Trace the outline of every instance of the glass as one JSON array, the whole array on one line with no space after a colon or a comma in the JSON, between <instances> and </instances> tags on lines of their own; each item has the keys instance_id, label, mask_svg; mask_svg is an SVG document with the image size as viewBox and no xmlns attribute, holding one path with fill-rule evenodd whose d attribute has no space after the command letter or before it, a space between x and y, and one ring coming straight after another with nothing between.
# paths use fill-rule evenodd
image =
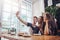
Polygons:
<instances>
[{"instance_id":1,"label":"glass","mask_svg":"<svg viewBox=\"0 0 60 40\"><path fill-rule=\"evenodd\" d=\"M11 4L13 6L17 6L18 8L18 2L14 1L12 1Z\"/></svg>"},{"instance_id":2,"label":"glass","mask_svg":"<svg viewBox=\"0 0 60 40\"><path fill-rule=\"evenodd\" d=\"M2 26L10 26L10 22L8 21L2 21Z\"/></svg>"},{"instance_id":3,"label":"glass","mask_svg":"<svg viewBox=\"0 0 60 40\"><path fill-rule=\"evenodd\" d=\"M21 14L21 18L26 21L27 20L27 16L23 14Z\"/></svg>"},{"instance_id":4,"label":"glass","mask_svg":"<svg viewBox=\"0 0 60 40\"><path fill-rule=\"evenodd\" d=\"M2 8L3 11L11 12L11 5L5 3L3 6L3 10Z\"/></svg>"},{"instance_id":5,"label":"glass","mask_svg":"<svg viewBox=\"0 0 60 40\"><path fill-rule=\"evenodd\" d=\"M27 17L29 18L26 19L28 20L26 21L31 23L32 22L32 18Z\"/></svg>"},{"instance_id":6,"label":"glass","mask_svg":"<svg viewBox=\"0 0 60 40\"><path fill-rule=\"evenodd\" d=\"M9 19L10 21L10 13L6 12L3 11L2 14L2 20L8 21Z\"/></svg>"},{"instance_id":7,"label":"glass","mask_svg":"<svg viewBox=\"0 0 60 40\"><path fill-rule=\"evenodd\" d=\"M21 9L21 14L25 14L26 16L26 10L25 9Z\"/></svg>"},{"instance_id":8,"label":"glass","mask_svg":"<svg viewBox=\"0 0 60 40\"><path fill-rule=\"evenodd\" d=\"M32 12L31 11L27 11L27 17L33 18L32 17Z\"/></svg>"},{"instance_id":9,"label":"glass","mask_svg":"<svg viewBox=\"0 0 60 40\"><path fill-rule=\"evenodd\" d=\"M17 6L13 6L12 9L12 13L16 13L18 11L18 7Z\"/></svg>"},{"instance_id":10,"label":"glass","mask_svg":"<svg viewBox=\"0 0 60 40\"><path fill-rule=\"evenodd\" d=\"M27 6L25 2L22 2L21 7L21 8L26 9Z\"/></svg>"},{"instance_id":11,"label":"glass","mask_svg":"<svg viewBox=\"0 0 60 40\"><path fill-rule=\"evenodd\" d=\"M8 3L6 4L11 4L11 0L4 0L3 2L5 3L3 4Z\"/></svg>"}]
</instances>

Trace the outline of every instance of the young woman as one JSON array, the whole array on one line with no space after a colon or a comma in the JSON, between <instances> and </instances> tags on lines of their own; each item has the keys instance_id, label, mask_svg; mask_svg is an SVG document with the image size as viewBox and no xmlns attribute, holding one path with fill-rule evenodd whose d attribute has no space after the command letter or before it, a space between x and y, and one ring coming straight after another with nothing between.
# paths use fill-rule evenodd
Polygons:
<instances>
[{"instance_id":1,"label":"young woman","mask_svg":"<svg viewBox=\"0 0 60 40\"><path fill-rule=\"evenodd\" d=\"M43 35L43 22L44 24L43 20L43 16L40 16L38 19L38 26L40 30L41 35Z\"/></svg>"},{"instance_id":2,"label":"young woman","mask_svg":"<svg viewBox=\"0 0 60 40\"><path fill-rule=\"evenodd\" d=\"M53 15L51 15L47 12L45 12L43 16L44 22L43 31L44 29L44 35L56 35L57 30L55 21L52 20L54 20L52 16Z\"/></svg>"}]
</instances>

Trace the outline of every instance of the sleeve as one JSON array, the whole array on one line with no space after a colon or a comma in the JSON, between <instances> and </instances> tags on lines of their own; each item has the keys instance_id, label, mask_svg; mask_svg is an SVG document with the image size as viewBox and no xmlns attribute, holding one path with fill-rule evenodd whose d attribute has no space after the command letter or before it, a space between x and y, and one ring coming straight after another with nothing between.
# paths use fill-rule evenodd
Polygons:
<instances>
[{"instance_id":1,"label":"sleeve","mask_svg":"<svg viewBox=\"0 0 60 40\"><path fill-rule=\"evenodd\" d=\"M32 27L32 24L31 23L27 23L27 26Z\"/></svg>"}]
</instances>

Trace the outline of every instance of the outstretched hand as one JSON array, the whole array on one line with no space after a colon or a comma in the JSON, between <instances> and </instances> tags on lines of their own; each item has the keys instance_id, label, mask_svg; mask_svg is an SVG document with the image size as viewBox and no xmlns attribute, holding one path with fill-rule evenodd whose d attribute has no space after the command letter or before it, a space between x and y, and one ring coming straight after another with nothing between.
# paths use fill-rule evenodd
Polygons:
<instances>
[{"instance_id":1,"label":"outstretched hand","mask_svg":"<svg viewBox=\"0 0 60 40\"><path fill-rule=\"evenodd\" d=\"M20 15L19 14L19 11L17 11L16 16Z\"/></svg>"},{"instance_id":2,"label":"outstretched hand","mask_svg":"<svg viewBox=\"0 0 60 40\"><path fill-rule=\"evenodd\" d=\"M17 11L16 14L16 16L19 20L21 22L26 25L27 25L27 22L26 22L20 18L19 11Z\"/></svg>"}]
</instances>

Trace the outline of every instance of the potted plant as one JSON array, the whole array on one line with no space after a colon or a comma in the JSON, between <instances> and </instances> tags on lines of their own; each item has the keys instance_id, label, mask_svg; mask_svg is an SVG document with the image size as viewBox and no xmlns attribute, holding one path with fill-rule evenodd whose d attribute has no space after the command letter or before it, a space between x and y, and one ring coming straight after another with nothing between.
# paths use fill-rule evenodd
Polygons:
<instances>
[{"instance_id":1,"label":"potted plant","mask_svg":"<svg viewBox=\"0 0 60 40\"><path fill-rule=\"evenodd\" d=\"M58 8L55 6L47 6L45 9L45 11L50 13L51 14L55 17L56 16L56 12Z\"/></svg>"}]
</instances>

